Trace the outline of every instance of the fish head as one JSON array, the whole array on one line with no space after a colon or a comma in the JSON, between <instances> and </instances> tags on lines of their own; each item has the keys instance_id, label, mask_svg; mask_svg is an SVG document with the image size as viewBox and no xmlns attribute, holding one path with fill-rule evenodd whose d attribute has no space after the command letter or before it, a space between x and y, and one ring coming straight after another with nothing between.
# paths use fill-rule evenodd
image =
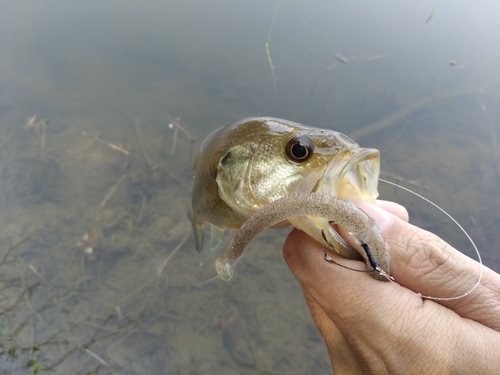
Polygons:
<instances>
[{"instance_id":1,"label":"fish head","mask_svg":"<svg viewBox=\"0 0 500 375\"><path fill-rule=\"evenodd\" d=\"M271 202L294 193L317 193L333 195L351 201L359 199L372 201L378 196L377 187L379 171L379 154L377 150L363 148L341 133L331 130L313 128L286 120L265 117L245 119L214 131L204 142L195 163L195 173L191 206L189 214L199 252L203 245L203 226L208 222L211 226L212 249L216 247L224 229L237 229L253 214ZM291 224L323 243L325 236L329 244L333 244L340 254L354 259L358 253L351 251L325 218L300 217L291 219L278 227Z\"/></svg>"},{"instance_id":2,"label":"fish head","mask_svg":"<svg viewBox=\"0 0 500 375\"><path fill-rule=\"evenodd\" d=\"M219 195L228 206L245 216L249 216L272 201L294 193L308 193L315 192L337 196L347 200L363 199L370 201L376 199L379 168L379 151L371 149L362 148L346 136L336 131L312 128L292 122L273 118L246 119L238 126L247 128L248 134L237 142L220 158L217 167L217 181Z\"/></svg>"}]
</instances>

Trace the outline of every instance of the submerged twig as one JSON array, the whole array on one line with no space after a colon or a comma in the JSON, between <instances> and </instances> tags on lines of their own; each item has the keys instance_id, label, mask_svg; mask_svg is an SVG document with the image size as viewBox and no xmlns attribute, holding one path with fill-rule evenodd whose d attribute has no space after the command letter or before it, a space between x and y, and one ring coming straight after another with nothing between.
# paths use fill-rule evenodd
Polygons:
<instances>
[{"instance_id":1,"label":"submerged twig","mask_svg":"<svg viewBox=\"0 0 500 375\"><path fill-rule=\"evenodd\" d=\"M158 274L157 281L158 283L164 270L167 264L170 260L180 249L185 243L190 236L191 235L187 235L177 246L172 252L172 253L167 256L163 261L161 265L158 270Z\"/></svg>"},{"instance_id":2,"label":"submerged twig","mask_svg":"<svg viewBox=\"0 0 500 375\"><path fill-rule=\"evenodd\" d=\"M175 150L178 134L178 127L175 127L174 129L174 133L173 138L171 152L170 154L173 155L175 154Z\"/></svg>"},{"instance_id":3,"label":"submerged twig","mask_svg":"<svg viewBox=\"0 0 500 375\"><path fill-rule=\"evenodd\" d=\"M179 129L186 137L187 137L190 142L190 144L189 163L191 160L192 150L195 139L185 128L180 125L180 118L171 118L173 117L167 115L168 118L170 122L168 126L172 129L173 127L174 131L174 135L171 150L169 154L174 155L175 151L178 134Z\"/></svg>"},{"instance_id":4,"label":"submerged twig","mask_svg":"<svg viewBox=\"0 0 500 375\"><path fill-rule=\"evenodd\" d=\"M145 160L150 168L153 164L147 152L143 142L142 133L139 119L135 117L134 121L134 125L139 144Z\"/></svg>"},{"instance_id":5,"label":"submerged twig","mask_svg":"<svg viewBox=\"0 0 500 375\"><path fill-rule=\"evenodd\" d=\"M82 346L82 347L85 351L87 353L101 363L102 365L107 366L108 366L108 363L105 361L99 356L90 350L88 347Z\"/></svg>"},{"instance_id":6,"label":"submerged twig","mask_svg":"<svg viewBox=\"0 0 500 375\"><path fill-rule=\"evenodd\" d=\"M43 228L41 227L37 227L37 228L29 233L24 237L17 242L13 244L10 243L8 249L0 262L0 265L4 264L9 254L13 251L17 249L20 245L29 240L35 235Z\"/></svg>"},{"instance_id":7,"label":"submerged twig","mask_svg":"<svg viewBox=\"0 0 500 375\"><path fill-rule=\"evenodd\" d=\"M59 313L60 319L64 322L66 326L67 332L70 332L70 327L63 313L60 305L57 298L53 295L51 291L49 290L48 292L52 300L54 305ZM28 266L34 274L38 276L42 281L45 286L49 289L50 289L49 285L45 277L30 263L28 263Z\"/></svg>"},{"instance_id":8,"label":"submerged twig","mask_svg":"<svg viewBox=\"0 0 500 375\"><path fill-rule=\"evenodd\" d=\"M25 127L29 129L35 129L35 131L38 127L37 120L36 122L37 117L36 114L30 117L26 118L26 122Z\"/></svg>"},{"instance_id":9,"label":"submerged twig","mask_svg":"<svg viewBox=\"0 0 500 375\"><path fill-rule=\"evenodd\" d=\"M42 161L46 161L45 155L46 133L46 125L50 122L46 119L43 119L37 122L37 118L36 114L26 119L25 127L28 129L34 129L40 142L40 157ZM42 127L42 131L40 134L39 128Z\"/></svg>"},{"instance_id":10,"label":"submerged twig","mask_svg":"<svg viewBox=\"0 0 500 375\"><path fill-rule=\"evenodd\" d=\"M53 299L46 302L41 306L36 309L26 316L17 326L14 330L12 330L11 336L14 337L18 336L18 335L28 320L35 315L45 310L54 304ZM72 285L71 287L67 289L61 293L52 297L57 300L63 298L67 296L71 293L75 291L75 289ZM23 293L30 293L34 288L43 282L38 282L32 286L27 288Z\"/></svg>"},{"instance_id":11,"label":"submerged twig","mask_svg":"<svg viewBox=\"0 0 500 375\"><path fill-rule=\"evenodd\" d=\"M97 337L107 323L114 315L109 315L105 320L102 325L95 333L89 341L82 345L75 343L71 340L68 342L75 346L70 349L59 359L48 367L47 366L47 370L53 370L73 354L77 350L80 348L85 350L88 354L92 356L99 361L99 359L105 362L105 361L94 353L87 349L91 345L99 340L103 340L113 336L117 334L117 332L112 332L103 336Z\"/></svg>"},{"instance_id":12,"label":"submerged twig","mask_svg":"<svg viewBox=\"0 0 500 375\"><path fill-rule=\"evenodd\" d=\"M26 294L30 295L32 294L34 289L40 285L41 285L41 282L37 282L33 284L33 285L25 287L25 288L13 303L8 307L3 307L2 311L2 315L7 315L5 314L17 308L19 303L25 298ZM31 318L36 312L34 311L23 321L19 324L18 328ZM14 330L11 335L13 338L17 335L15 330Z\"/></svg>"},{"instance_id":13,"label":"submerged twig","mask_svg":"<svg viewBox=\"0 0 500 375\"><path fill-rule=\"evenodd\" d=\"M102 143L116 151L120 152L126 155L130 155L130 152L127 150L121 147L109 142L105 141L94 135L88 134L87 132L83 131L81 131L81 134L88 137L92 138L101 143Z\"/></svg>"},{"instance_id":14,"label":"submerged twig","mask_svg":"<svg viewBox=\"0 0 500 375\"><path fill-rule=\"evenodd\" d=\"M112 196L119 186L124 179L124 178L128 176L128 174L123 174L119 179L117 183L112 187L101 203L98 209L98 214L106 204L110 197Z\"/></svg>"},{"instance_id":15,"label":"submerged twig","mask_svg":"<svg viewBox=\"0 0 500 375\"><path fill-rule=\"evenodd\" d=\"M378 60L384 58L388 57L387 56L386 54L377 54L379 55L375 55L368 57L367 57L362 60L367 61L371 61Z\"/></svg>"},{"instance_id":16,"label":"submerged twig","mask_svg":"<svg viewBox=\"0 0 500 375\"><path fill-rule=\"evenodd\" d=\"M24 299L26 304L31 311L32 312L36 315L40 322L44 322L44 320L41 316L33 307L29 298L28 299L28 295L24 294ZM21 283L25 290L28 288L26 281L26 274L27 273L23 272L21 274ZM28 294L31 295L31 293Z\"/></svg>"}]
</instances>

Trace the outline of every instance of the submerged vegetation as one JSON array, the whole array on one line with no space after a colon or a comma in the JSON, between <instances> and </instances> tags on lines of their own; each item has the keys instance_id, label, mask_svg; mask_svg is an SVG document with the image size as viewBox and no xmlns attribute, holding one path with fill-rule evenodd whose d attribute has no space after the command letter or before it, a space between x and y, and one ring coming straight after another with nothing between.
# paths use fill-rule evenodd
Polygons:
<instances>
[{"instance_id":1,"label":"submerged vegetation","mask_svg":"<svg viewBox=\"0 0 500 375\"><path fill-rule=\"evenodd\" d=\"M350 2L315 4L293 2L255 7L246 3L225 10L200 1L196 7L172 7L173 2L157 3L158 8L131 4L127 11L109 2L59 4L57 11L45 4L27 6L13 2L8 7L1 28L8 33L0 61L0 86L0 366L2 374L246 374L329 374L331 370L327 352L301 296L301 289L282 260L281 250L286 231L266 231L251 246L230 284L215 279L214 261L223 251L197 253L187 215L193 180L192 165L202 139L214 129L259 112L341 132L353 137L361 146L380 149L383 175L410 187L448 210L470 234L481 252L485 265L499 272L500 152L498 146L499 57L488 51L487 35L469 26L479 23L472 13L454 25L451 36L443 34L444 7L423 25L433 6L399 14L399 2L392 10L370 4L353 8ZM429 206L390 186L378 185L382 198L396 201L409 208L411 221L442 236L456 247L464 250L469 244L457 237L457 228ZM454 4L453 19L460 16L460 4Z\"/></svg>"},{"instance_id":2,"label":"submerged vegetation","mask_svg":"<svg viewBox=\"0 0 500 375\"><path fill-rule=\"evenodd\" d=\"M186 195L179 192L189 190L189 164L181 160L189 159L187 152L177 152L175 160L170 153L158 152L162 166L153 166L143 156L147 152L143 149L128 151L126 147L103 141L98 137L86 137L76 132L54 133L46 130L47 121L38 122L33 115L24 127L20 127L6 137L1 147L2 171L1 177L2 209L4 226L0 267L0 283L2 291L0 323L2 370L15 371L29 368L33 372L67 373L68 366L81 368L82 372L97 373L103 368L143 373L134 363L143 353L137 348L120 359L114 359L113 351L124 354L122 343L130 336L135 336L134 342L145 343L156 339L163 343L163 332L148 328L145 322L183 319L181 314L170 308L160 313L149 310L149 298L159 300L168 283L168 262L186 242L189 230L182 204L168 204ZM172 139L172 133L166 125L161 143ZM184 138L177 141L184 149L193 140ZM170 350L168 342L158 346L154 351ZM138 263L143 264L144 274L130 267ZM137 306L138 296L145 299Z\"/></svg>"},{"instance_id":3,"label":"submerged vegetation","mask_svg":"<svg viewBox=\"0 0 500 375\"><path fill-rule=\"evenodd\" d=\"M29 117L27 126L11 127L11 132L2 131L3 140L0 144L0 189L2 222L0 245L0 360L6 373L21 371L67 373L68 368L79 368L84 373L150 373L191 374L248 372L289 373L302 372L307 368L328 368L327 356L304 306L288 296L301 294L278 254L284 237L271 232L263 235L262 249L249 252L250 260L242 263L240 276L230 283L206 282L214 275L213 260L221 254L207 252L197 255L186 213L190 198L194 137L178 119L167 117L161 128L150 128L136 118L131 125L101 135L95 131L73 128L55 132L45 121L46 130L31 126L33 117ZM440 137L440 148L431 140L436 134L435 122L420 128L404 128L405 123L427 115L409 112L404 118L390 125L415 139L430 160L412 158L411 147L402 139L392 144L394 156L414 172L400 176L387 171L386 177L406 183L437 202L446 202L447 191L442 182L455 178L466 166L453 160L465 160L473 154L487 160L495 139L456 132L446 138ZM457 243L457 229L427 209L418 210L419 202L406 201L402 192L381 185L382 197L404 203L410 210L413 221ZM487 207L465 205L454 211L482 250L488 245L497 221L489 222L494 204ZM476 191L496 188L497 170L485 165L479 167L484 183ZM453 119L440 117L440 109L429 104L427 109L433 112L436 120L453 130ZM500 262L495 252L483 251L485 264L495 269ZM474 195L464 184L454 197ZM393 165L391 159L382 153L388 171L400 170ZM289 327L299 320L304 322L289 338ZM285 348L280 344L294 339L294 345ZM285 319L279 311L293 311ZM496 132L486 126L481 133ZM437 173L442 179L435 179L428 173ZM392 122L392 114L384 122ZM462 95L474 95L474 90Z\"/></svg>"}]
</instances>

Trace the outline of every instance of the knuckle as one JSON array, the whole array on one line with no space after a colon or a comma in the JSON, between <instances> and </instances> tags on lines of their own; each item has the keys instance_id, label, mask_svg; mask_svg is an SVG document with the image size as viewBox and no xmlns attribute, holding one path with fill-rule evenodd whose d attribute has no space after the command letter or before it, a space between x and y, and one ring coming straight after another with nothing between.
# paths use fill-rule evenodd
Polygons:
<instances>
[{"instance_id":1,"label":"knuckle","mask_svg":"<svg viewBox=\"0 0 500 375\"><path fill-rule=\"evenodd\" d=\"M454 264L451 254L449 245L438 237L430 233L414 227L413 229L404 234L401 242L405 245L408 257L407 267L411 269L413 273L417 272L420 277L425 277L430 275L437 276L441 276L452 268Z\"/></svg>"}]
</instances>

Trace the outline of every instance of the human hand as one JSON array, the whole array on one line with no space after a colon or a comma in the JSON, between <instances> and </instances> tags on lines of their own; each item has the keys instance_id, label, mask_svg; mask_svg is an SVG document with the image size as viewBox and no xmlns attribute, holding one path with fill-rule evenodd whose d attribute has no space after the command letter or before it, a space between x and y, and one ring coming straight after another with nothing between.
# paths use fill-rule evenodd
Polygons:
<instances>
[{"instance_id":1,"label":"human hand","mask_svg":"<svg viewBox=\"0 0 500 375\"><path fill-rule=\"evenodd\" d=\"M375 219L390 247L391 261L391 274L398 284L376 281L366 274L351 271L323 261L325 247L299 230L292 230L284 245L283 253L288 266L300 282L309 308L317 326L325 341L335 374L497 374L500 370L500 275L485 267L481 284L470 294L461 299L437 302L423 299L415 293L438 297L451 297L463 294L470 290L477 281L480 270L479 264L456 250L433 234L407 223L408 215L403 207L391 202L377 201L376 205L362 203L360 207ZM336 261L353 268L367 269L361 262L345 259L329 252Z\"/></svg>"}]
</instances>

